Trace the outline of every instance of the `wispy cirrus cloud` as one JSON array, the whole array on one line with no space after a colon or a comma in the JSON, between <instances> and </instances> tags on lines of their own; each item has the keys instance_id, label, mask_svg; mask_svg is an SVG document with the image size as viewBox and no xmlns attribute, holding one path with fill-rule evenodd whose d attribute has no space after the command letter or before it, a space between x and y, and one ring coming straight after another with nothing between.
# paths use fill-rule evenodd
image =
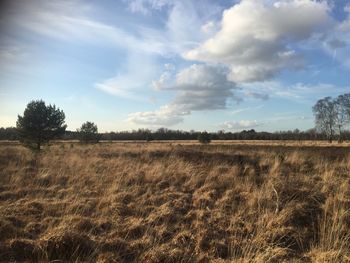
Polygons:
<instances>
[{"instance_id":1,"label":"wispy cirrus cloud","mask_svg":"<svg viewBox=\"0 0 350 263\"><path fill-rule=\"evenodd\" d=\"M153 53L160 53L164 51L163 43L160 43L154 39L145 37L139 38L136 28L134 32L125 30L113 24L107 24L96 19L93 15L93 6L80 1L47 1L38 0L31 2L18 4L17 1L8 7L12 15L4 20L10 25L7 30L17 30L26 31L41 37L49 38L67 42L80 42L105 45L113 45L129 49Z\"/></svg>"},{"instance_id":2,"label":"wispy cirrus cloud","mask_svg":"<svg viewBox=\"0 0 350 263\"><path fill-rule=\"evenodd\" d=\"M108 79L96 82L94 86L98 89L111 95L120 97L139 101L148 102L149 99L140 94L146 89L145 85L150 86L152 79L156 76L158 67L157 63L154 60L153 56L146 54L142 52L132 52L127 55L126 63L123 66L119 68L120 73Z\"/></svg>"},{"instance_id":3,"label":"wispy cirrus cloud","mask_svg":"<svg viewBox=\"0 0 350 263\"><path fill-rule=\"evenodd\" d=\"M235 115L240 113L245 112L255 111L263 108L265 106L263 105L258 105L260 106L252 107L242 108L231 111L230 114Z\"/></svg>"},{"instance_id":4,"label":"wispy cirrus cloud","mask_svg":"<svg viewBox=\"0 0 350 263\"><path fill-rule=\"evenodd\" d=\"M349 86L340 86L329 83L306 84L304 83L287 84L279 81L265 81L267 82L255 83L249 83L241 84L242 91L249 94L250 93L260 92L262 94L269 94L269 97L274 98L282 98L302 103L307 104L313 103L316 98L320 98L326 96L331 93L345 93L349 91Z\"/></svg>"}]
</instances>

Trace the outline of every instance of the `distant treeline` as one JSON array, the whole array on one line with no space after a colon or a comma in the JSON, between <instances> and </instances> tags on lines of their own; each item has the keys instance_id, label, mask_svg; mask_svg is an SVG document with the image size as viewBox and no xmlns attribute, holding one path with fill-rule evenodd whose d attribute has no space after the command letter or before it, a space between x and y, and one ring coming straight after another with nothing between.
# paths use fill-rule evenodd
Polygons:
<instances>
[{"instance_id":1,"label":"distant treeline","mask_svg":"<svg viewBox=\"0 0 350 263\"><path fill-rule=\"evenodd\" d=\"M258 132L253 129L249 130L244 130L240 132L236 132L218 131L209 133L212 140L327 140L327 136L324 134L318 133L314 128L306 131L299 131L298 129L291 131L265 132ZM192 131L172 130L164 128L153 131L148 129L142 129L130 131L111 132L105 133L100 133L100 140L144 140L148 141L157 140L197 140L200 133L199 131ZM18 140L19 138L16 128L12 127L8 128L0 128L0 140ZM61 139L66 140L79 140L79 133L75 131L66 131ZM342 134L343 140L350 140L350 131L346 131Z\"/></svg>"}]
</instances>

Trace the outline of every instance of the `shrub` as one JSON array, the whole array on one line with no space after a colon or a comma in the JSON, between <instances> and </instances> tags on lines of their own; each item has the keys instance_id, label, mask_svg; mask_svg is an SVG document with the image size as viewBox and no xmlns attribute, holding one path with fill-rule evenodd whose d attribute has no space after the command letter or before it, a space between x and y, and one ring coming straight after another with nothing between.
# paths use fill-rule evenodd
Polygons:
<instances>
[{"instance_id":1,"label":"shrub","mask_svg":"<svg viewBox=\"0 0 350 263\"><path fill-rule=\"evenodd\" d=\"M98 133L98 130L97 125L92 122L86 121L88 122L83 123L80 129L77 130L79 134L79 139L81 142L88 143L95 143L99 142L100 136Z\"/></svg>"},{"instance_id":2,"label":"shrub","mask_svg":"<svg viewBox=\"0 0 350 263\"><path fill-rule=\"evenodd\" d=\"M203 132L198 135L198 140L200 143L207 144L211 142L211 138L210 134L206 132Z\"/></svg>"}]
</instances>

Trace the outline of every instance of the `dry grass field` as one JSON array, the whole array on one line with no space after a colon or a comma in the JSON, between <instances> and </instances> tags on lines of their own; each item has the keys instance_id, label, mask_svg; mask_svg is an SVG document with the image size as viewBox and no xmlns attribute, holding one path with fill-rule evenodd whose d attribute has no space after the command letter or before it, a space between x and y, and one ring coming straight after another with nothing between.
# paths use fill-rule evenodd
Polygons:
<instances>
[{"instance_id":1,"label":"dry grass field","mask_svg":"<svg viewBox=\"0 0 350 263\"><path fill-rule=\"evenodd\" d=\"M167 143L102 143L95 145L83 145L67 143L48 146L37 156L21 146L2 144L0 148L0 262L216 262L350 262L350 148L312 145L253 143L246 144L238 143L224 144L217 142L210 145Z\"/></svg>"}]
</instances>

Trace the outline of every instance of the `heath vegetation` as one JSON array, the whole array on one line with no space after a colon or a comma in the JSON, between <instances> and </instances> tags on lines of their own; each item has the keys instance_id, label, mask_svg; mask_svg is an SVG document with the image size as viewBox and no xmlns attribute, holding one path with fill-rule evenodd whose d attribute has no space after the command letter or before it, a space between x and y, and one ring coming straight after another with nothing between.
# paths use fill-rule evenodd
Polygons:
<instances>
[{"instance_id":1,"label":"heath vegetation","mask_svg":"<svg viewBox=\"0 0 350 263\"><path fill-rule=\"evenodd\" d=\"M350 262L350 151L348 147L311 146L254 144L222 144L214 142L210 145L167 143L102 143L93 145L65 143L58 143L45 146L39 153L15 144L2 143L0 154L0 262L7 262L332 262Z\"/></svg>"}]
</instances>

